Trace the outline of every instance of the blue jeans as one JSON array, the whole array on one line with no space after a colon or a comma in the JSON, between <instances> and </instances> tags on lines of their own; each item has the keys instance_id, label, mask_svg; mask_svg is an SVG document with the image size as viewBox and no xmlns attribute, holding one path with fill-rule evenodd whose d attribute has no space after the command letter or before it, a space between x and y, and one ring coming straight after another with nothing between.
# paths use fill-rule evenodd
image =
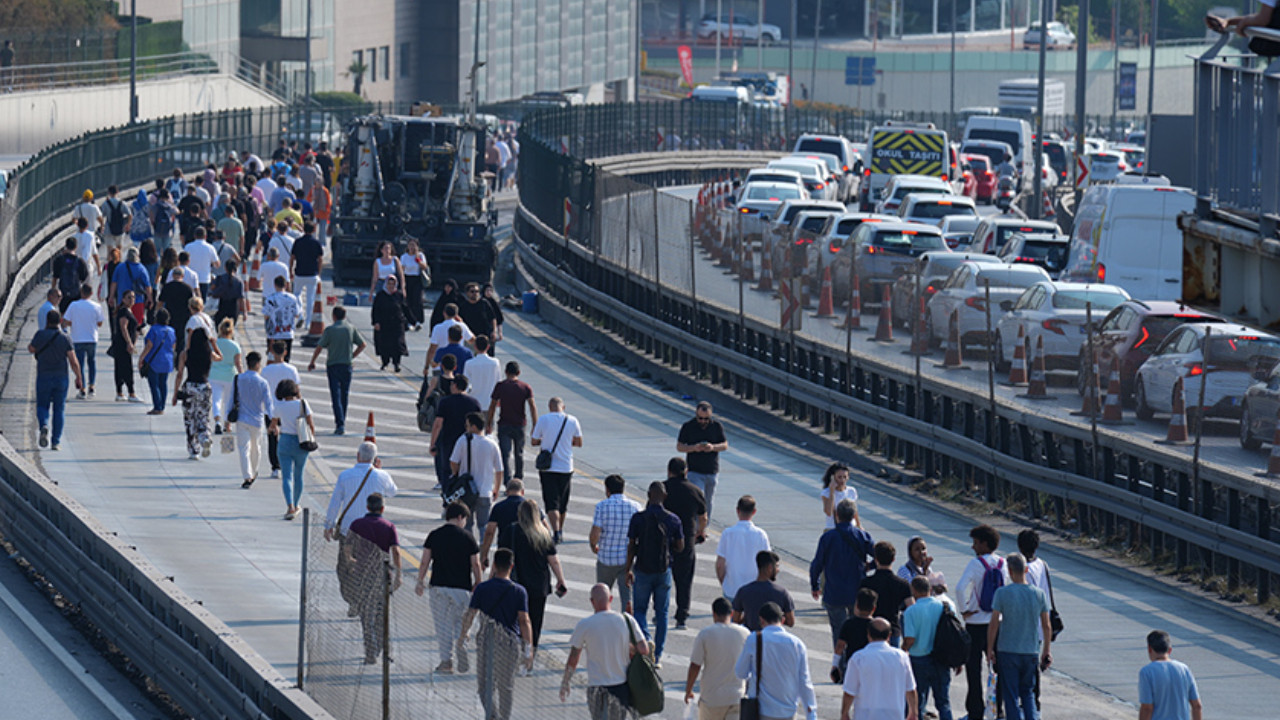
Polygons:
<instances>
[{"instance_id":1,"label":"blue jeans","mask_svg":"<svg viewBox=\"0 0 1280 720\"><path fill-rule=\"evenodd\" d=\"M668 569L660 573L634 572L634 584L632 589L633 601L637 623L642 632L653 639L655 646L654 650L655 658L660 658L664 648L668 625L669 602L672 585L672 572ZM650 634L647 628L647 613L651 594L654 602L654 632Z\"/></svg>"},{"instance_id":2,"label":"blue jeans","mask_svg":"<svg viewBox=\"0 0 1280 720\"><path fill-rule=\"evenodd\" d=\"M854 605L829 605L824 601L822 604L828 616L829 624L831 629L833 648L838 640L840 631L846 619L852 616L854 612Z\"/></svg>"},{"instance_id":3,"label":"blue jeans","mask_svg":"<svg viewBox=\"0 0 1280 720\"><path fill-rule=\"evenodd\" d=\"M304 471L309 452L300 449L298 435L281 432L279 436L277 450L280 462L283 494L287 505L291 507L297 507L304 487Z\"/></svg>"},{"instance_id":4,"label":"blue jeans","mask_svg":"<svg viewBox=\"0 0 1280 720\"><path fill-rule=\"evenodd\" d=\"M701 490L706 498L708 519L712 514L713 499L716 488L718 478L718 474L706 474L689 471L687 474L687 479Z\"/></svg>"},{"instance_id":5,"label":"blue jeans","mask_svg":"<svg viewBox=\"0 0 1280 720\"><path fill-rule=\"evenodd\" d=\"M950 675L948 668L941 666L931 656L910 656L910 662L916 684L920 714L923 715L925 707L932 691L939 720L953 720L949 699Z\"/></svg>"},{"instance_id":6,"label":"blue jeans","mask_svg":"<svg viewBox=\"0 0 1280 720\"><path fill-rule=\"evenodd\" d=\"M151 368L148 374L148 382L153 404L153 409L157 411L164 411L167 398L167 381L168 373L160 373Z\"/></svg>"},{"instance_id":7,"label":"blue jeans","mask_svg":"<svg viewBox=\"0 0 1280 720\"><path fill-rule=\"evenodd\" d=\"M327 365L326 370L335 422L335 429L345 428L345 419L348 406L349 391L352 377L352 364L347 364Z\"/></svg>"},{"instance_id":8,"label":"blue jeans","mask_svg":"<svg viewBox=\"0 0 1280 720\"><path fill-rule=\"evenodd\" d=\"M1039 720L1039 713L1036 707L1034 695L1034 688L1036 680L1036 671L1039 658L1036 654L997 652L997 660L998 674L1003 682L1002 697L1004 703L1006 720Z\"/></svg>"},{"instance_id":9,"label":"blue jeans","mask_svg":"<svg viewBox=\"0 0 1280 720\"><path fill-rule=\"evenodd\" d=\"M37 375L36 384L36 408L39 427L44 428L49 425L50 408L52 408L52 432L51 443L59 444L64 424L64 413L66 398L69 386L69 379L65 372L59 375Z\"/></svg>"},{"instance_id":10,"label":"blue jeans","mask_svg":"<svg viewBox=\"0 0 1280 720\"><path fill-rule=\"evenodd\" d=\"M82 369L82 374L90 387L96 384L96 342L84 342L82 343L74 343L74 349L77 360Z\"/></svg>"}]
</instances>

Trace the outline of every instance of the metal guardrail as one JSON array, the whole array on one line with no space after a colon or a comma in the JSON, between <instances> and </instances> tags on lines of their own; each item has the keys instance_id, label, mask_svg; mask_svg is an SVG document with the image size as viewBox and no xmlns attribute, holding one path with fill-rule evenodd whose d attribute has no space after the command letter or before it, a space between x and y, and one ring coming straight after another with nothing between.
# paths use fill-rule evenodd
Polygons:
<instances>
[{"instance_id":1,"label":"metal guardrail","mask_svg":"<svg viewBox=\"0 0 1280 720\"><path fill-rule=\"evenodd\" d=\"M1195 113L1196 117L1195 188L1198 197L1197 216L1208 219L1215 204L1228 212L1245 215L1258 223L1261 234L1269 237L1275 233L1280 214L1280 114L1280 59L1263 68L1243 65L1249 58L1225 58L1220 53L1233 35L1224 33L1213 47L1195 59ZM1247 28L1246 36L1280 41L1280 32L1263 28Z\"/></svg>"},{"instance_id":2,"label":"metal guardrail","mask_svg":"<svg viewBox=\"0 0 1280 720\"><path fill-rule=\"evenodd\" d=\"M194 75L231 74L282 100L286 99L286 89L283 81L264 67L229 53L182 52L172 54L141 56L137 58L137 77L139 81L155 80ZM43 64L17 65L0 71L0 92L24 92L127 83L130 77L130 59L126 57L113 59Z\"/></svg>"},{"instance_id":3,"label":"metal guardrail","mask_svg":"<svg viewBox=\"0 0 1280 720\"><path fill-rule=\"evenodd\" d=\"M692 293L676 283L664 284L614 264L588 241L562 238L554 217L542 218L532 209L548 188L527 185L521 180L522 204L515 223L523 259L552 298L634 347L750 401L762 403L846 440L882 452L889 462L917 465L926 476L959 477L990 501L1083 533L1123 539L1180 568L1195 568L1205 576L1225 574L1228 586L1251 585L1261 603L1271 598L1272 576L1280 573L1280 545L1273 541L1280 486L1215 466L1190 467L1184 456L1101 428L1095 440L1089 428L1044 417L936 377L917 379L906 371L797 337ZM713 163L645 177L656 185L698 183L721 176L726 168ZM533 139L522 145L523 160L539 161L539 148ZM622 163L613 161L613 172L623 171Z\"/></svg>"}]
</instances>

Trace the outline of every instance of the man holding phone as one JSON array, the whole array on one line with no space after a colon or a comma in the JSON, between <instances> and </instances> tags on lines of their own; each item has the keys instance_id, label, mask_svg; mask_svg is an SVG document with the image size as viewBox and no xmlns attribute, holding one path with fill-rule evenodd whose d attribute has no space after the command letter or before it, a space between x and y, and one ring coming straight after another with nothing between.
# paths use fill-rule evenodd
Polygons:
<instances>
[{"instance_id":1,"label":"man holding phone","mask_svg":"<svg viewBox=\"0 0 1280 720\"><path fill-rule=\"evenodd\" d=\"M718 455L729 448L722 424L713 418L711 403L703 401L697 404L694 418L688 421L682 426L678 436L676 447L677 452L686 453L687 479L701 490L706 502L708 518L710 517L718 476L719 466Z\"/></svg>"}]
</instances>

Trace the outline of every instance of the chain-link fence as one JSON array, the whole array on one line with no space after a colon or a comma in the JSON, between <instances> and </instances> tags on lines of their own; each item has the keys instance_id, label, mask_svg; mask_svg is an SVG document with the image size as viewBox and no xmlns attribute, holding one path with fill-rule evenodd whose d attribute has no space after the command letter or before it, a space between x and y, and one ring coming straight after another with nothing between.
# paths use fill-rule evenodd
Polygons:
<instances>
[{"instance_id":1,"label":"chain-link fence","mask_svg":"<svg viewBox=\"0 0 1280 720\"><path fill-rule=\"evenodd\" d=\"M389 552L351 532L341 541L325 540L322 520L308 513L302 628L299 675L303 689L337 718L353 720L427 718L434 720L519 719L634 718L613 697L588 688L581 664L573 679L568 699L561 702L560 693L565 657L562 649L540 649L534 655L511 626L490 616L502 617L507 597L482 597L480 609L470 610L471 594L468 590L427 586L421 596L416 593L417 552L391 548L402 557L403 572L397 572ZM588 711L590 699L602 704L604 715Z\"/></svg>"}]
</instances>

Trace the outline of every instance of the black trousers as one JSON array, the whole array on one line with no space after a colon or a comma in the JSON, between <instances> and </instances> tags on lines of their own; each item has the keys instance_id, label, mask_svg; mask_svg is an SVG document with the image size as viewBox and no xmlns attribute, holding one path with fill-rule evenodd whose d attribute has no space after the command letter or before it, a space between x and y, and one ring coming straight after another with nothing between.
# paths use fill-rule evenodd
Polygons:
<instances>
[{"instance_id":1,"label":"black trousers","mask_svg":"<svg viewBox=\"0 0 1280 720\"><path fill-rule=\"evenodd\" d=\"M422 275L405 275L405 286L406 304L408 308L411 322L417 325L423 325L425 321L423 302L424 283Z\"/></svg>"},{"instance_id":2,"label":"black trousers","mask_svg":"<svg viewBox=\"0 0 1280 720\"><path fill-rule=\"evenodd\" d=\"M988 623L978 624L966 623L966 627L971 639L971 648L969 657L965 667L968 688L966 696L965 705L969 720L983 720L985 707L984 696L986 686L983 680L983 668L987 651ZM1003 699L1000 679L997 675L997 697Z\"/></svg>"},{"instance_id":3,"label":"black trousers","mask_svg":"<svg viewBox=\"0 0 1280 720\"><path fill-rule=\"evenodd\" d=\"M676 603L675 618L677 623L683 622L688 618L691 604L691 593L696 561L696 551L692 546L682 552L672 555L670 565L674 582ZM685 542L691 542L687 538Z\"/></svg>"},{"instance_id":4,"label":"black trousers","mask_svg":"<svg viewBox=\"0 0 1280 720\"><path fill-rule=\"evenodd\" d=\"M123 349L119 355L113 356L114 364L114 375L116 390L117 394L122 394L122 388L127 386L129 395L135 395L134 376L134 366L132 357L125 354Z\"/></svg>"},{"instance_id":5,"label":"black trousers","mask_svg":"<svg viewBox=\"0 0 1280 720\"><path fill-rule=\"evenodd\" d=\"M268 455L272 471L277 471L281 469L278 454L278 434L267 433L268 447Z\"/></svg>"},{"instance_id":6,"label":"black trousers","mask_svg":"<svg viewBox=\"0 0 1280 720\"><path fill-rule=\"evenodd\" d=\"M543 624L547 599L547 595L528 590L526 587L528 598L528 613L531 625L532 637L532 645L536 648L539 644L540 636Z\"/></svg>"}]
</instances>

